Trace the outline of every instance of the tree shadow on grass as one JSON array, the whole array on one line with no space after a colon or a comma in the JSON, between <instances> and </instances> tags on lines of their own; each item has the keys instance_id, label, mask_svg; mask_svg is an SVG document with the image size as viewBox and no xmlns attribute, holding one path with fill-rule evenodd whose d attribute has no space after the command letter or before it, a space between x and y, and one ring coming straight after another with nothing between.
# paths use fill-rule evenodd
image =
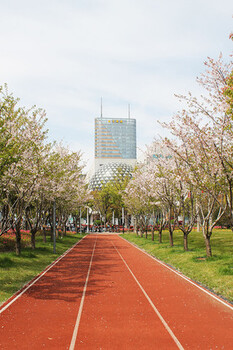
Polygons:
<instances>
[{"instance_id":1,"label":"tree shadow on grass","mask_svg":"<svg viewBox=\"0 0 233 350\"><path fill-rule=\"evenodd\" d=\"M15 263L11 258L7 257L2 257L4 258L0 258L0 268L10 268L16 265L15 264Z\"/></svg>"}]
</instances>

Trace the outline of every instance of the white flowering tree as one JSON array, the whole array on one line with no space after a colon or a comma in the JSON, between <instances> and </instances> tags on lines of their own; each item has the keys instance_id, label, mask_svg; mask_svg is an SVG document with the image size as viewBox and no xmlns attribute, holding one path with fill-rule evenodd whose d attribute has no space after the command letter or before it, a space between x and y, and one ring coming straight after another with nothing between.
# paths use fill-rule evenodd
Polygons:
<instances>
[{"instance_id":1,"label":"white flowering tree","mask_svg":"<svg viewBox=\"0 0 233 350\"><path fill-rule=\"evenodd\" d=\"M49 216L50 209L54 200L57 202L57 215L59 223L64 227L68 216L83 202L86 192L82 174L81 157L80 153L71 152L66 148L59 145L51 145L47 143L46 136L47 132L45 128L46 118L45 112L41 109L37 109L33 107L29 109L18 107L19 99L15 99L12 94L8 93L7 87L0 89L0 132L1 136L0 147L0 191L1 217L1 235L5 233L11 228L15 231L16 237L16 253L20 255L21 249L21 228L28 224L31 232L31 246L35 249L35 235L39 228L45 216Z\"/></svg>"},{"instance_id":2,"label":"white flowering tree","mask_svg":"<svg viewBox=\"0 0 233 350\"><path fill-rule=\"evenodd\" d=\"M23 124L25 116L24 110L18 106L19 100L14 98L12 94L9 94L6 84L5 87L0 87L0 158L0 190L1 212L2 215L1 220L1 235L8 231L12 225L12 219L14 215L15 205L10 205L10 203L16 203L14 198L10 196L9 185L11 178L9 175L9 168L14 168L16 163L19 161L22 151L22 147L19 130Z\"/></svg>"},{"instance_id":3,"label":"white flowering tree","mask_svg":"<svg viewBox=\"0 0 233 350\"><path fill-rule=\"evenodd\" d=\"M7 206L8 210L7 220L15 230L16 234L16 253L19 254L21 249L20 244L21 237L20 232L25 214L25 210L30 204L34 198L35 193L37 192L40 185L41 177L41 160L45 137L44 127L45 119L44 112L40 110L34 110L25 111L23 118L22 125L18 125L17 137L19 141L18 154L18 158L8 169L3 178L3 183L5 183L6 189L5 205Z\"/></svg>"},{"instance_id":4,"label":"white flowering tree","mask_svg":"<svg viewBox=\"0 0 233 350\"><path fill-rule=\"evenodd\" d=\"M60 174L57 179L56 187L56 193L54 193L54 198L56 198L57 215L58 219L58 224L62 229L63 232L66 232L66 223L70 214L76 211L83 205L87 202L89 197L88 192L87 185L84 178L82 174L81 157L81 153L71 152L66 148L60 145L57 151L60 158L58 166L59 172Z\"/></svg>"},{"instance_id":5,"label":"white flowering tree","mask_svg":"<svg viewBox=\"0 0 233 350\"><path fill-rule=\"evenodd\" d=\"M233 165L233 159L232 155L233 147L233 139L232 118L229 112L227 113L229 106L224 93L228 78L232 70L232 63L223 64L221 54L217 61L210 59L206 62L207 70L198 81L205 90L205 95L198 98L194 97L190 92L188 96L179 96L182 101L186 102L186 108L175 116L172 122L166 125L177 138L182 145L182 152L176 147L172 141L167 140L167 144L174 152L186 165L189 169L189 174L187 180L193 187L198 197L198 207L201 220L203 236L205 240L207 257L212 255L210 241L213 228L226 211L228 205L230 215L231 223L233 222L232 200L233 196L233 179L232 175Z\"/></svg>"},{"instance_id":6,"label":"white flowering tree","mask_svg":"<svg viewBox=\"0 0 233 350\"><path fill-rule=\"evenodd\" d=\"M125 189L123 199L124 197L124 202L128 212L136 218L136 230L138 234L138 228L139 228L142 236L145 230L147 232L147 227L153 211L153 199L150 195L150 180L149 175L144 166L138 167L133 174L133 178L130 180Z\"/></svg>"},{"instance_id":7,"label":"white flowering tree","mask_svg":"<svg viewBox=\"0 0 233 350\"><path fill-rule=\"evenodd\" d=\"M151 194L157 202L157 208L160 212L158 226L160 241L161 242L162 229L167 225L169 230L170 240L170 245L173 246L173 236L174 230L177 226L183 232L184 238L184 249L188 251L188 234L192 231L196 218L194 195L191 185L187 181L187 175L189 170L182 160L176 156L173 150L169 149L164 142L156 140L147 148L147 158L148 170L150 174L151 184Z\"/></svg>"}]
</instances>

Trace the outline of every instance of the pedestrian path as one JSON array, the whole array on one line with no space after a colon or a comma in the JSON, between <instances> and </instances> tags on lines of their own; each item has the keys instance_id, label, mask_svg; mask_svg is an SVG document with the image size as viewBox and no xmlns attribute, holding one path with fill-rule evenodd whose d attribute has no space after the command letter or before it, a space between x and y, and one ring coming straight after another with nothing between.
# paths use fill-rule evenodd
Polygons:
<instances>
[{"instance_id":1,"label":"pedestrian path","mask_svg":"<svg viewBox=\"0 0 233 350\"><path fill-rule=\"evenodd\" d=\"M98 234L88 235L30 285L0 307L0 350L23 349L106 349L111 350L120 349L233 349L233 307L229 304L211 294L180 274L150 256L115 234Z\"/></svg>"}]
</instances>

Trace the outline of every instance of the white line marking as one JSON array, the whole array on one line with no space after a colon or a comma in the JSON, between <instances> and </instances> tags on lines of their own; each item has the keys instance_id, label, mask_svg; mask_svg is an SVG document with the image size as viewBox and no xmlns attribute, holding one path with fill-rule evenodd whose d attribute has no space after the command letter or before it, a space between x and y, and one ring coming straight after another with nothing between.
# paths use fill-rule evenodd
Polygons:
<instances>
[{"instance_id":1,"label":"white line marking","mask_svg":"<svg viewBox=\"0 0 233 350\"><path fill-rule=\"evenodd\" d=\"M193 281L188 277L185 276L174 269L170 267L155 257L151 255L134 244L124 238L120 236L119 237L121 238L143 253L145 254L160 264L173 272L179 276L184 279L188 282L207 294L216 300L229 308L233 311L233 306L232 306L226 302L223 301L220 297L216 296L207 290L203 287L200 286Z\"/></svg>"},{"instance_id":2,"label":"white line marking","mask_svg":"<svg viewBox=\"0 0 233 350\"><path fill-rule=\"evenodd\" d=\"M19 294L14 298L6 305L0 310L0 314L4 311L11 305L19 298L32 286L42 277L54 266L63 258L73 249L87 236L84 236L83 238L76 243L70 248L65 252L57 259L47 267L41 275L32 282L29 282L29 284L24 290L24 286L21 290L23 291Z\"/></svg>"},{"instance_id":3,"label":"white line marking","mask_svg":"<svg viewBox=\"0 0 233 350\"><path fill-rule=\"evenodd\" d=\"M73 350L75 346L77 336L78 332L79 324L80 324L81 316L83 308L85 296L87 288L87 286L91 269L92 261L93 261L94 253L96 245L97 239L97 235L96 237L95 243L94 245L91 258L87 275L86 280L84 287L82 296L78 313L75 326L73 333L72 338L70 345L69 350Z\"/></svg>"},{"instance_id":4,"label":"white line marking","mask_svg":"<svg viewBox=\"0 0 233 350\"><path fill-rule=\"evenodd\" d=\"M148 301L159 318L170 335L180 350L184 350L183 346L181 344L174 334L171 329L166 322L158 310L155 306L150 298L140 283L137 279L128 265L118 250L114 244L113 245L114 247L121 258L125 264L131 274L142 291Z\"/></svg>"}]
</instances>

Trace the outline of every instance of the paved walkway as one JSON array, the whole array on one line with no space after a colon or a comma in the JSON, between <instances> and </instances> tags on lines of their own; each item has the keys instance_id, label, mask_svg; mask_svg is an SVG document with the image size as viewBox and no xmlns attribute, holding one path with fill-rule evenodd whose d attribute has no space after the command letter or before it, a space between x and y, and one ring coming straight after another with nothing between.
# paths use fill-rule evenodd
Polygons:
<instances>
[{"instance_id":1,"label":"paved walkway","mask_svg":"<svg viewBox=\"0 0 233 350\"><path fill-rule=\"evenodd\" d=\"M111 234L93 234L85 237L70 251L23 290L0 307L0 350L25 349L115 349L233 349L233 307L180 275L175 271L136 248L117 235Z\"/></svg>"}]
</instances>

